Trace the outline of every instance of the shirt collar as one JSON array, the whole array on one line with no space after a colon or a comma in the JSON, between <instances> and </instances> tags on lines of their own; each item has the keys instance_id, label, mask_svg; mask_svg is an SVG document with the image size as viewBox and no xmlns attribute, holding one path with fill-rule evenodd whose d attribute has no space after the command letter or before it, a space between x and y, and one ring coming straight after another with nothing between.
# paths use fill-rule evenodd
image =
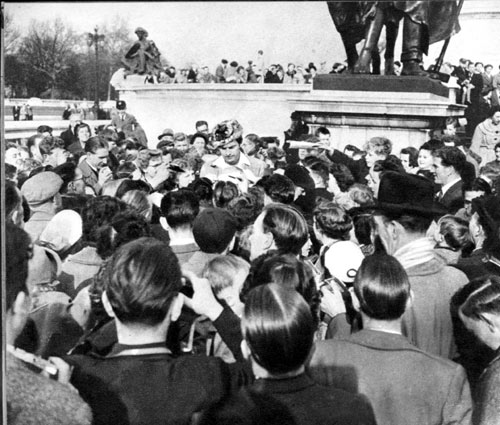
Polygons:
<instances>
[{"instance_id":1,"label":"shirt collar","mask_svg":"<svg viewBox=\"0 0 500 425\"><path fill-rule=\"evenodd\" d=\"M455 184L461 180L461 178L459 177L454 180L442 186L441 191L443 195Z\"/></svg>"}]
</instances>

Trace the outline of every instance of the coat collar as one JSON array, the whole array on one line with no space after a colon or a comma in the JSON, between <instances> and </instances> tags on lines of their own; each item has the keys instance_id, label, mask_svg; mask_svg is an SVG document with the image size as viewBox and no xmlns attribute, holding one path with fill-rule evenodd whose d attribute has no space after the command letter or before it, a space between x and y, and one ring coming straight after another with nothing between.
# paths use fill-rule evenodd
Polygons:
<instances>
[{"instance_id":1,"label":"coat collar","mask_svg":"<svg viewBox=\"0 0 500 425\"><path fill-rule=\"evenodd\" d=\"M277 379L273 379L269 378L261 379L256 380L253 386L256 390L260 391L264 391L271 394L274 393L289 393L299 391L304 389L315 385L314 381L305 374L301 374L291 378Z\"/></svg>"}]
</instances>

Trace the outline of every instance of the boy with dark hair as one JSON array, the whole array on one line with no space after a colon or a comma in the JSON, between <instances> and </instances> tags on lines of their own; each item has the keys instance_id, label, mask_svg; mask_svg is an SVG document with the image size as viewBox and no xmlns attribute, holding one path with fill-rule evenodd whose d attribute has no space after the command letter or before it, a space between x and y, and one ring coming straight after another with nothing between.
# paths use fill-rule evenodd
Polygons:
<instances>
[{"instance_id":1,"label":"boy with dark hair","mask_svg":"<svg viewBox=\"0 0 500 425\"><path fill-rule=\"evenodd\" d=\"M107 356L92 354L88 356L75 355L65 358L74 368L71 380L93 409L96 423L158 424L163 423L188 423L194 413L226 395L231 386L229 367L219 359L201 356L174 356L166 344L168 330L180 315L184 298L179 292L182 287L181 273L176 256L166 244L153 238L142 238L120 247L111 258L103 276L104 280L103 304L107 313L115 319L118 341Z\"/></svg>"},{"instance_id":2,"label":"boy with dark hair","mask_svg":"<svg viewBox=\"0 0 500 425\"><path fill-rule=\"evenodd\" d=\"M167 226L170 239L170 247L176 255L181 265L187 262L192 257L194 253L200 250L199 246L196 243L193 234L193 223L200 210L198 197L192 190L186 189L180 189L177 191L171 191L164 195L161 202L161 212L166 221Z\"/></svg>"}]
</instances>

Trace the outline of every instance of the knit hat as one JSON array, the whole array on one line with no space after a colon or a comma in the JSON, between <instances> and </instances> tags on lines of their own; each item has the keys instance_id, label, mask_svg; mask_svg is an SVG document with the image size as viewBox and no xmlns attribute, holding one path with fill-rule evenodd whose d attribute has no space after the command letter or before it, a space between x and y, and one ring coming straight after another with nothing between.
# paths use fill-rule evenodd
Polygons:
<instances>
[{"instance_id":1,"label":"knit hat","mask_svg":"<svg viewBox=\"0 0 500 425\"><path fill-rule=\"evenodd\" d=\"M300 187L306 190L313 190L315 186L314 187L314 182L312 178L306 168L301 166L297 164L290 164L285 169L284 175L292 180L295 186Z\"/></svg>"},{"instance_id":2,"label":"knit hat","mask_svg":"<svg viewBox=\"0 0 500 425\"><path fill-rule=\"evenodd\" d=\"M63 251L74 245L82 236L82 218L78 213L72 210L62 210L53 217L39 236L39 242L54 249L57 253Z\"/></svg>"},{"instance_id":3,"label":"knit hat","mask_svg":"<svg viewBox=\"0 0 500 425\"><path fill-rule=\"evenodd\" d=\"M50 171L46 171L37 174L27 180L23 185L21 189L21 192L29 204L41 204L49 200L57 194L63 184L63 181L60 176L55 173Z\"/></svg>"},{"instance_id":4,"label":"knit hat","mask_svg":"<svg viewBox=\"0 0 500 425\"><path fill-rule=\"evenodd\" d=\"M227 247L235 235L237 228L237 224L235 218L226 210L219 208L207 208L199 213L193 224L193 233L195 241L203 252L208 253L222 253Z\"/></svg>"}]
</instances>

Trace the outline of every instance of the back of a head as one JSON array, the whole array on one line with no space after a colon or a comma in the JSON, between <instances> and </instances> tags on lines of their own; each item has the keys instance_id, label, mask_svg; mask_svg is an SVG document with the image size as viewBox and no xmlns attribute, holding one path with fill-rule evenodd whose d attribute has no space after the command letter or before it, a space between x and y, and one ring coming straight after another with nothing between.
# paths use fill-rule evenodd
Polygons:
<instances>
[{"instance_id":1,"label":"back of a head","mask_svg":"<svg viewBox=\"0 0 500 425\"><path fill-rule=\"evenodd\" d=\"M392 151L392 142L388 139L384 137L374 137L367 141L364 147L364 151L372 151L380 155L390 155Z\"/></svg>"},{"instance_id":2,"label":"back of a head","mask_svg":"<svg viewBox=\"0 0 500 425\"><path fill-rule=\"evenodd\" d=\"M314 319L318 317L320 299L319 299L315 281L311 268L295 255L291 254L281 254L275 251L268 251L255 259L252 263L248 276L241 294L242 299L245 299L248 293L257 286L273 282L287 288L296 290L305 300L310 306Z\"/></svg>"},{"instance_id":3,"label":"back of a head","mask_svg":"<svg viewBox=\"0 0 500 425\"><path fill-rule=\"evenodd\" d=\"M150 222L152 217L153 204L146 193L140 190L130 190L123 195L121 199L124 202L144 217Z\"/></svg>"},{"instance_id":4,"label":"back of a head","mask_svg":"<svg viewBox=\"0 0 500 425\"><path fill-rule=\"evenodd\" d=\"M93 243L97 241L97 229L102 226L110 223L115 214L124 210L128 207L125 203L115 198L107 196L100 196L98 197L93 197L88 199L81 213L82 221L82 240L87 243Z\"/></svg>"},{"instance_id":5,"label":"back of a head","mask_svg":"<svg viewBox=\"0 0 500 425\"><path fill-rule=\"evenodd\" d=\"M186 189L179 189L179 190L166 193L162 199L161 204L161 210L162 214L166 219L170 227L175 229L176 228L186 226L192 227L194 220L198 214L200 209L200 205L198 197L192 190Z\"/></svg>"},{"instance_id":6,"label":"back of a head","mask_svg":"<svg viewBox=\"0 0 500 425\"><path fill-rule=\"evenodd\" d=\"M318 205L314 211L314 216L316 227L320 232L330 238L338 240L349 240L349 233L353 226L352 219L346 211L333 202L326 202Z\"/></svg>"},{"instance_id":7,"label":"back of a head","mask_svg":"<svg viewBox=\"0 0 500 425\"><path fill-rule=\"evenodd\" d=\"M264 189L266 194L273 202L285 204L290 204L294 201L295 193L295 185L291 179L283 175L276 173L262 179L262 185Z\"/></svg>"},{"instance_id":8,"label":"back of a head","mask_svg":"<svg viewBox=\"0 0 500 425\"><path fill-rule=\"evenodd\" d=\"M149 194L151 189L147 183L141 180L136 180L124 179L118 187L116 191L115 198L121 199L126 192L132 190L141 190Z\"/></svg>"},{"instance_id":9,"label":"back of a head","mask_svg":"<svg viewBox=\"0 0 500 425\"><path fill-rule=\"evenodd\" d=\"M104 288L117 319L124 324L136 324L154 326L162 322L169 310L172 301L182 287L180 267L176 256L167 244L154 238L141 238L121 246L113 255L105 271Z\"/></svg>"},{"instance_id":10,"label":"back of a head","mask_svg":"<svg viewBox=\"0 0 500 425\"><path fill-rule=\"evenodd\" d=\"M268 204L263 211L264 216L263 223L263 228L265 233L272 233L276 247L281 253L291 253L297 255L300 253L303 246L306 242L309 236L307 223L303 216L294 208L290 206L282 204Z\"/></svg>"},{"instance_id":11,"label":"back of a head","mask_svg":"<svg viewBox=\"0 0 500 425\"><path fill-rule=\"evenodd\" d=\"M301 295L294 290L289 289L277 284L272 283L254 288L248 295L242 320L242 329L243 337L251 351L253 359L262 367L271 374L277 376L296 371L305 363L313 344L314 333L316 329L309 307Z\"/></svg>"},{"instance_id":12,"label":"back of a head","mask_svg":"<svg viewBox=\"0 0 500 425\"><path fill-rule=\"evenodd\" d=\"M361 311L369 317L373 319L387 321L397 320L404 314L408 300L410 296L410 284L406 273L403 267L394 257L382 253L378 253L367 257L363 261L357 272L354 283L354 290L360 304Z\"/></svg>"},{"instance_id":13,"label":"back of a head","mask_svg":"<svg viewBox=\"0 0 500 425\"><path fill-rule=\"evenodd\" d=\"M467 298L460 308L460 312L466 317L476 320L484 320L484 313L488 313L496 316L500 316L500 277L494 275L490 275L475 280L469 283L469 285L473 284L476 288Z\"/></svg>"},{"instance_id":14,"label":"back of a head","mask_svg":"<svg viewBox=\"0 0 500 425\"><path fill-rule=\"evenodd\" d=\"M215 207L220 208L226 208L231 201L241 194L240 193L238 186L234 183L230 181L217 181L213 189L213 202Z\"/></svg>"},{"instance_id":15,"label":"back of a head","mask_svg":"<svg viewBox=\"0 0 500 425\"><path fill-rule=\"evenodd\" d=\"M251 265L241 258L231 254L215 257L207 263L203 272L203 277L208 280L215 294L218 295L223 290L229 287L233 286L235 279L242 275L247 276Z\"/></svg>"},{"instance_id":16,"label":"back of a head","mask_svg":"<svg viewBox=\"0 0 500 425\"><path fill-rule=\"evenodd\" d=\"M5 228L6 281L6 311L9 311L13 306L17 296L21 292L28 293L26 282L28 275L28 264L32 251L31 240L28 234L22 229L7 221Z\"/></svg>"}]
</instances>

